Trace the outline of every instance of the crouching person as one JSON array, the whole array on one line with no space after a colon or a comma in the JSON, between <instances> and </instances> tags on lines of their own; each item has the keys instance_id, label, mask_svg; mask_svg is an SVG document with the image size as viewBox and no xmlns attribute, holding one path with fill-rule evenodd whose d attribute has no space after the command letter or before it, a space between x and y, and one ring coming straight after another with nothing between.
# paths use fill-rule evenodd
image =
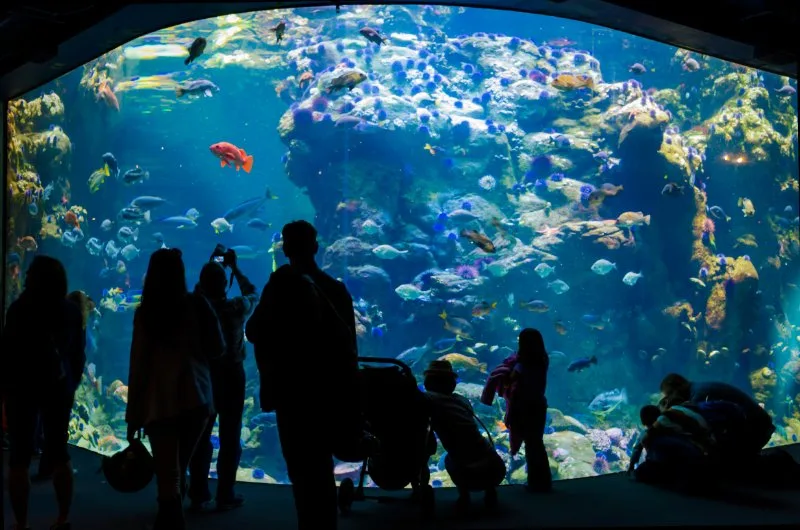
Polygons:
<instances>
[{"instance_id":1,"label":"crouching person","mask_svg":"<svg viewBox=\"0 0 800 530\"><path fill-rule=\"evenodd\" d=\"M505 463L496 452L491 442L482 436L471 405L465 397L455 393L457 377L450 362L440 360L431 362L424 374L424 386L430 403L432 428L447 453L445 460L446 470L459 491L458 508L463 509L470 504L470 491L485 491L485 504L490 508L496 507L497 499L496 488L506 476Z\"/></svg>"}]
</instances>

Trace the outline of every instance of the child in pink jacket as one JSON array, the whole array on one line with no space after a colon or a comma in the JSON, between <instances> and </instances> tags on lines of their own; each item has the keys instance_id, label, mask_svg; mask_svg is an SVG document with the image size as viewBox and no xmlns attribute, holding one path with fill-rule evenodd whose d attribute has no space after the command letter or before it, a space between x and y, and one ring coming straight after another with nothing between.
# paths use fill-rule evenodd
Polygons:
<instances>
[{"instance_id":1,"label":"child in pink jacket","mask_svg":"<svg viewBox=\"0 0 800 530\"><path fill-rule=\"evenodd\" d=\"M506 399L507 405L505 423L510 433L510 450L512 455L516 454L524 442L528 475L528 490L544 492L551 490L551 478L549 462L543 441L543 437L546 424L547 402L545 395L549 357L546 351L541 333L534 328L526 328L519 334L518 352L505 360L491 372L480 401L487 405L491 405L496 394Z\"/></svg>"}]
</instances>

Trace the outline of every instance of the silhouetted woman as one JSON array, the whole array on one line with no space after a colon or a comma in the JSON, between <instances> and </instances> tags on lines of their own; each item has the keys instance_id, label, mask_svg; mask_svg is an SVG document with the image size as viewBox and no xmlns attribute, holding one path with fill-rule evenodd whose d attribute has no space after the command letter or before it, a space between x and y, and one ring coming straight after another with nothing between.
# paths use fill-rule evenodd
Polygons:
<instances>
[{"instance_id":1,"label":"silhouetted woman","mask_svg":"<svg viewBox=\"0 0 800 530\"><path fill-rule=\"evenodd\" d=\"M9 480L9 494L18 529L27 529L30 486L29 472L37 423L40 417L44 435L44 452L53 468L53 483L59 508L58 518L51 529L62 530L71 528L68 521L73 491L73 472L68 449L68 427L76 389L79 383L85 364L85 337L79 308L67 299L67 276L63 265L56 259L44 256L35 256L26 274L24 291L17 300L10 305L6 317L0 363L2 389L6 399L10 445Z\"/></svg>"},{"instance_id":2,"label":"silhouetted woman","mask_svg":"<svg viewBox=\"0 0 800 530\"><path fill-rule=\"evenodd\" d=\"M208 360L221 356L224 351L224 341L216 315L204 297L187 292L184 265L180 249L159 249L152 254L145 278L141 304L135 314L130 360L129 390L126 417L129 441L142 428L149 438L156 472L159 508L154 529L180 530L185 528L182 505L187 469L191 456L213 410L213 400Z\"/></svg>"},{"instance_id":3,"label":"silhouetted woman","mask_svg":"<svg viewBox=\"0 0 800 530\"><path fill-rule=\"evenodd\" d=\"M513 376L517 381L514 398L519 406L516 417L510 419L520 431L525 446L528 475L528 488L533 491L549 491L551 487L551 477L548 458L543 441L543 437L546 424L547 400L545 396L549 363L549 359L541 333L537 329L526 328L519 334L518 351L518 362Z\"/></svg>"}]
</instances>

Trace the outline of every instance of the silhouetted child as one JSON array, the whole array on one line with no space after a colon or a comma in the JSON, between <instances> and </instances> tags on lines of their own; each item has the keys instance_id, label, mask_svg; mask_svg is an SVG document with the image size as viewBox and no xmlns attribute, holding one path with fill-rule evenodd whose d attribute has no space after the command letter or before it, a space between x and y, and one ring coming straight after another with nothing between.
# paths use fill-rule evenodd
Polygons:
<instances>
[{"instance_id":1,"label":"silhouetted child","mask_svg":"<svg viewBox=\"0 0 800 530\"><path fill-rule=\"evenodd\" d=\"M431 421L433 430L447 452L445 459L445 468L459 491L458 507L463 509L470 503L470 491L485 491L485 502L488 507L495 507L497 500L496 488L506 476L505 464L492 445L480 432L472 406L466 398L454 392L458 378L449 361L440 360L431 362L424 374L424 384L431 407Z\"/></svg>"},{"instance_id":2,"label":"silhouetted child","mask_svg":"<svg viewBox=\"0 0 800 530\"><path fill-rule=\"evenodd\" d=\"M646 431L635 446L631 455L628 473L632 474L641 457L643 450L647 450L647 460L636 471L636 478L645 481L657 481L657 476L666 477L680 477L684 471L697 467L698 462L707 456L713 442L709 426L700 414L686 406L676 405L664 402L661 409L654 405L645 405L640 411L640 420Z\"/></svg>"},{"instance_id":3,"label":"silhouetted child","mask_svg":"<svg viewBox=\"0 0 800 530\"><path fill-rule=\"evenodd\" d=\"M549 360L541 333L534 328L525 328L519 335L518 352L507 359L491 373L481 397L481 402L487 405L491 405L496 394L506 399L507 405L505 421L510 433L510 453L515 456L524 442L525 446L529 491L546 492L551 490L552 481L547 453L543 441L547 412L547 400L545 395Z\"/></svg>"}]
</instances>

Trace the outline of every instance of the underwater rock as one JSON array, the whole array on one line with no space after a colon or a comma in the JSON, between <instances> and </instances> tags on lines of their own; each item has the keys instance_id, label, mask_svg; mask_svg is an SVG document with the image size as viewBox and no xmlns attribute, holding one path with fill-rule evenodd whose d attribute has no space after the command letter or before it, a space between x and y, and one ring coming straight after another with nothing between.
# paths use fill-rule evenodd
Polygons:
<instances>
[{"instance_id":1,"label":"underwater rock","mask_svg":"<svg viewBox=\"0 0 800 530\"><path fill-rule=\"evenodd\" d=\"M762 403L769 403L777 386L778 380L777 373L769 367L764 367L750 372L749 379L753 392L755 401Z\"/></svg>"},{"instance_id":2,"label":"underwater rock","mask_svg":"<svg viewBox=\"0 0 800 530\"><path fill-rule=\"evenodd\" d=\"M355 237L345 237L335 241L325 249L322 261L322 269L327 271L334 276L342 276L346 271L345 267L347 262L362 262L371 258L373 245L366 243Z\"/></svg>"},{"instance_id":3,"label":"underwater rock","mask_svg":"<svg viewBox=\"0 0 800 530\"><path fill-rule=\"evenodd\" d=\"M360 266L347 267L348 281L356 281L363 282L368 288L374 292L379 293L390 288L393 284L389 275L386 271L373 265L364 265Z\"/></svg>"},{"instance_id":4,"label":"underwater rock","mask_svg":"<svg viewBox=\"0 0 800 530\"><path fill-rule=\"evenodd\" d=\"M547 413L550 417L550 421L549 425L557 431L572 431L581 434L588 434L588 428L584 426L581 422L571 416L565 415L559 410L554 408L548 408Z\"/></svg>"},{"instance_id":5,"label":"underwater rock","mask_svg":"<svg viewBox=\"0 0 800 530\"><path fill-rule=\"evenodd\" d=\"M571 431L557 431L551 434L544 435L544 443L549 455L561 455L555 457L563 464L562 458L569 458L576 462L587 464L590 468L594 462L596 457L592 444L589 439L582 435ZM559 473L561 476L561 469Z\"/></svg>"}]
</instances>

